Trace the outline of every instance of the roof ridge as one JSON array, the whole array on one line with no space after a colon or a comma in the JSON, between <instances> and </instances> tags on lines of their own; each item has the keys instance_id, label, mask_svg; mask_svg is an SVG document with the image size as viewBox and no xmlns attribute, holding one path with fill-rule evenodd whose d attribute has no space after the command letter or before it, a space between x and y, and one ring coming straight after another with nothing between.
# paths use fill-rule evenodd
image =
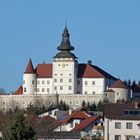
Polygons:
<instances>
[{"instance_id":1,"label":"roof ridge","mask_svg":"<svg viewBox=\"0 0 140 140\"><path fill-rule=\"evenodd\" d=\"M110 88L121 88L128 89L128 88L123 82L123 80L122 82L119 78L115 83L110 86Z\"/></svg>"}]
</instances>

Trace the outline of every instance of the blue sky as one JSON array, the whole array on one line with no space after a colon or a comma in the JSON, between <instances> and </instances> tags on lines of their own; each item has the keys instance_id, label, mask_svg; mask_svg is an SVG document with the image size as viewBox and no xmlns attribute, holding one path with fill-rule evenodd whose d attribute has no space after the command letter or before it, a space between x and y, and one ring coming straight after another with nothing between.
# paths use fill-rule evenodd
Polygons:
<instances>
[{"instance_id":1,"label":"blue sky","mask_svg":"<svg viewBox=\"0 0 140 140\"><path fill-rule=\"evenodd\" d=\"M102 68L117 78L126 79L132 79L140 80L140 66L139 62L140 44L140 0L119 0L115 1L111 0L61 0L12 0L5 0L0 2L0 48L1 52L0 59L0 86L4 87L8 91L14 91L22 82L22 75L26 67L29 58L32 58L34 66L45 61L49 63L52 63L52 58L57 52L56 48L61 43L61 34L67 21L68 28L71 36L70 38L71 43L75 48L74 52L78 58L80 63L87 62L87 60L92 60L93 64Z\"/></svg>"}]
</instances>

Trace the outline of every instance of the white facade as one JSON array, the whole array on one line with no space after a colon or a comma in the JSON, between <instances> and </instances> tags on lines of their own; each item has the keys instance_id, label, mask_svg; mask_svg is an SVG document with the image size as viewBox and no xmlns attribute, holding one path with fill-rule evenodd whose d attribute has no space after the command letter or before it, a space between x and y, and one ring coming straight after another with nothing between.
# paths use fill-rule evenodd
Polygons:
<instances>
[{"instance_id":1,"label":"white facade","mask_svg":"<svg viewBox=\"0 0 140 140\"><path fill-rule=\"evenodd\" d=\"M26 75L24 72L23 77L23 90L24 88L23 93L23 94L27 95L25 94L31 95L36 94L37 85L37 81L36 74L30 74L26 73Z\"/></svg>"},{"instance_id":2,"label":"white facade","mask_svg":"<svg viewBox=\"0 0 140 140\"><path fill-rule=\"evenodd\" d=\"M62 39L61 44L57 48L59 52L57 53L53 59L51 66L46 66L49 64L40 64L34 69L33 64L32 66L31 58L27 66L26 70L23 75L23 82L24 80L23 89L23 94L27 94L31 95L35 94L50 94L69 95L73 95L77 94L86 95L104 95L105 92L111 84L113 84L116 80L116 78L115 78L98 67L91 64L91 62L86 64L78 64L78 62L77 57L70 51L74 50L74 47L70 45L69 35L67 27L66 26L62 35Z\"/></svg>"},{"instance_id":3,"label":"white facade","mask_svg":"<svg viewBox=\"0 0 140 140\"><path fill-rule=\"evenodd\" d=\"M140 131L137 125L138 124L140 123L140 120L117 120L105 118L105 124L104 122L105 127L104 136L104 140L129 140L128 138L132 137L137 138L139 138L140 134Z\"/></svg>"},{"instance_id":4,"label":"white facade","mask_svg":"<svg viewBox=\"0 0 140 140\"><path fill-rule=\"evenodd\" d=\"M52 78L37 78L37 90L36 94L52 94L53 93L52 90Z\"/></svg>"},{"instance_id":5,"label":"white facade","mask_svg":"<svg viewBox=\"0 0 140 140\"><path fill-rule=\"evenodd\" d=\"M115 102L117 102L117 100L125 100L125 102L128 98L128 93L129 93L128 89L120 88L113 88L115 96Z\"/></svg>"},{"instance_id":6,"label":"white facade","mask_svg":"<svg viewBox=\"0 0 140 140\"><path fill-rule=\"evenodd\" d=\"M71 58L55 58L53 62L53 75L52 80L53 78L52 82L53 80L52 84L53 82L52 86L52 90L54 94L73 94L77 92L77 82L76 84L77 78L77 62Z\"/></svg>"}]
</instances>

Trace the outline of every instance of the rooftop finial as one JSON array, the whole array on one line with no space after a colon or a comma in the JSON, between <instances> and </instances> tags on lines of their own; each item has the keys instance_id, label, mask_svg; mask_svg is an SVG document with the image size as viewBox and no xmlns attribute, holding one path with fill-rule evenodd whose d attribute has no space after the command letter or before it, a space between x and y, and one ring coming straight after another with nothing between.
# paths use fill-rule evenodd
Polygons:
<instances>
[{"instance_id":1,"label":"rooftop finial","mask_svg":"<svg viewBox=\"0 0 140 140\"><path fill-rule=\"evenodd\" d=\"M67 27L67 22L65 22L65 27Z\"/></svg>"}]
</instances>

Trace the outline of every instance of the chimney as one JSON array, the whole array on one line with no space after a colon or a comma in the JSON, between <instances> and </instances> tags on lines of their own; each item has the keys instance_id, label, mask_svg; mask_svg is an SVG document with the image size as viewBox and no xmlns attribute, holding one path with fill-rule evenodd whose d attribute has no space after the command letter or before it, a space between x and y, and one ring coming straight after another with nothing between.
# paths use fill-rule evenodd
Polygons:
<instances>
[{"instance_id":1,"label":"chimney","mask_svg":"<svg viewBox=\"0 0 140 140\"><path fill-rule=\"evenodd\" d=\"M89 61L88 59L87 64L92 65L92 61L90 59Z\"/></svg>"}]
</instances>

